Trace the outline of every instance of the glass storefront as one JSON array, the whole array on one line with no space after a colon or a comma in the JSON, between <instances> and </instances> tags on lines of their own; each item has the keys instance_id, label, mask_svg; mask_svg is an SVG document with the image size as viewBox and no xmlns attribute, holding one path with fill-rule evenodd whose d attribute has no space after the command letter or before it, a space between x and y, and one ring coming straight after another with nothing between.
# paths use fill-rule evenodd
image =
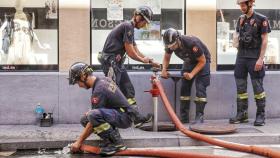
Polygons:
<instances>
[{"instance_id":1,"label":"glass storefront","mask_svg":"<svg viewBox=\"0 0 280 158\"><path fill-rule=\"evenodd\" d=\"M233 45L233 35L235 31L236 24L238 19L241 14L239 7L240 6L236 4L236 0L217 0L217 70L233 70L237 53L237 49ZM257 0L254 7L255 11L256 11L268 17L269 22L272 31L269 35L268 42L268 46L266 52L264 61L268 70L280 70L280 53L279 49L280 41L280 16L279 18L280 12L279 8L280 4L280 1L270 0Z\"/></svg>"},{"instance_id":2,"label":"glass storefront","mask_svg":"<svg viewBox=\"0 0 280 158\"><path fill-rule=\"evenodd\" d=\"M0 71L58 71L58 0L0 0L0 38L1 36L0 45Z\"/></svg>"},{"instance_id":3,"label":"glass storefront","mask_svg":"<svg viewBox=\"0 0 280 158\"><path fill-rule=\"evenodd\" d=\"M91 0L91 63L94 65L100 65L97 59L97 53L102 51L107 36L113 28L121 22L131 20L134 11L137 7L141 6L146 5L151 7L154 13L153 20L146 28L139 30L135 29L135 39L138 49L144 54L152 58L157 62L161 63L163 58L164 52L164 48L161 35L166 28L172 27L178 30L183 34L185 30L185 0L176 0L172 1L166 0L118 0L114 1L106 0ZM142 70L149 69L150 66L136 61L128 58L125 63L129 69L138 70ZM180 68L182 61L175 56L171 58L171 68Z\"/></svg>"},{"instance_id":4,"label":"glass storefront","mask_svg":"<svg viewBox=\"0 0 280 158\"><path fill-rule=\"evenodd\" d=\"M0 71L58 71L58 58L59 54L58 41L58 0L0 0ZM91 0L91 64L96 65L100 65L97 59L97 53L102 51L106 37L115 26L124 21L131 20L135 8L142 5L147 5L151 7L154 13L153 21L145 29L135 30L135 37L138 48L144 54L161 63L164 53L164 48L161 35L167 28L172 27L179 30L183 34L185 34L186 0L176 0L172 1L164 0L137 0L133 1L127 0ZM233 36L238 18L241 14L239 7L236 3L236 0L216 0L217 8L217 42L217 70L233 70L237 53L237 49L232 46ZM256 11L267 16L271 27L272 31L269 35L268 47L265 57L265 63L268 70L279 70L280 66L280 53L279 49L280 41L280 22L279 18L280 10L279 11L280 2L272 0L258 0L254 7ZM136 70L142 70L149 69L150 66L131 59L127 59L125 64L131 69ZM182 61L174 55L171 59L170 69L179 69Z\"/></svg>"}]
</instances>

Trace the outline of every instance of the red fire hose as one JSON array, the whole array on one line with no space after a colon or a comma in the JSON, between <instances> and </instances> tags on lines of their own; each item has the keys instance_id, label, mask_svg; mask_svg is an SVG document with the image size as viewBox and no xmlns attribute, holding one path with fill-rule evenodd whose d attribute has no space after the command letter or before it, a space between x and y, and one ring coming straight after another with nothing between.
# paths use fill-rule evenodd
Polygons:
<instances>
[{"instance_id":1,"label":"red fire hose","mask_svg":"<svg viewBox=\"0 0 280 158\"><path fill-rule=\"evenodd\" d=\"M159 91L164 104L167 111L173 122L180 131L190 137L204 142L229 149L244 152L251 153L263 156L274 158L280 158L280 152L278 151L272 150L268 148L262 147L253 146L249 145L239 144L228 142L216 139L197 133L191 131L185 128L176 115L169 101L159 80L154 78L153 83L154 84L155 84Z\"/></svg>"},{"instance_id":2,"label":"red fire hose","mask_svg":"<svg viewBox=\"0 0 280 158\"><path fill-rule=\"evenodd\" d=\"M128 150L118 152L114 155L125 156L151 156L155 157L172 158L232 158L228 156L209 155L207 154L202 154L186 152L174 151L163 150L149 149L126 149ZM80 149L83 151L95 154L100 154L100 148L98 147L87 145L83 144ZM156 84L153 83L152 85L152 89L150 91L146 91L151 93L153 97L158 97L160 94L159 89L158 89ZM156 80L156 78L157 77L153 76L151 78L152 82L154 80Z\"/></svg>"},{"instance_id":3,"label":"red fire hose","mask_svg":"<svg viewBox=\"0 0 280 158\"><path fill-rule=\"evenodd\" d=\"M160 95L162 99L166 109L173 122L180 131L186 135L194 139L202 141L211 144L229 149L244 152L251 153L263 156L274 158L280 158L280 152L272 150L268 148L254 146L234 143L220 140L216 139L188 130L180 121L176 115L169 101L159 80L152 76L152 90L148 91L154 96ZM118 152L114 155L125 156L152 156L156 157L175 158L225 158L225 157L229 158L229 156L223 156L211 155L192 153L187 152L169 151L165 150L145 149L126 149L128 150ZM81 147L81 150L87 152L96 154L100 154L100 148L93 146L83 144Z\"/></svg>"},{"instance_id":4,"label":"red fire hose","mask_svg":"<svg viewBox=\"0 0 280 158\"><path fill-rule=\"evenodd\" d=\"M154 157L171 158L231 158L233 157L223 156L211 155L192 153L186 152L170 151L164 150L146 149L126 149L128 150L121 151L116 153L115 155L122 156L150 156ZM100 153L100 148L88 145L82 145L80 150L91 153L98 154Z\"/></svg>"}]
</instances>

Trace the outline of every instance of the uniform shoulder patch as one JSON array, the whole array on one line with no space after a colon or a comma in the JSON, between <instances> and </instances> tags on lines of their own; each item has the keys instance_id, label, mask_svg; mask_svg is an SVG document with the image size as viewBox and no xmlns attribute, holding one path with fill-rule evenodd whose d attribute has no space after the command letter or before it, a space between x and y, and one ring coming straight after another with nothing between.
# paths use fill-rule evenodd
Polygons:
<instances>
[{"instance_id":1,"label":"uniform shoulder patch","mask_svg":"<svg viewBox=\"0 0 280 158\"><path fill-rule=\"evenodd\" d=\"M194 53L198 52L198 47L196 46L195 45L192 49Z\"/></svg>"},{"instance_id":2,"label":"uniform shoulder patch","mask_svg":"<svg viewBox=\"0 0 280 158\"><path fill-rule=\"evenodd\" d=\"M268 26L268 24L266 20L265 21L264 20L262 24L264 27Z\"/></svg>"},{"instance_id":3,"label":"uniform shoulder patch","mask_svg":"<svg viewBox=\"0 0 280 158\"><path fill-rule=\"evenodd\" d=\"M93 104L98 104L100 99L97 97L92 97L91 101L92 101Z\"/></svg>"}]
</instances>

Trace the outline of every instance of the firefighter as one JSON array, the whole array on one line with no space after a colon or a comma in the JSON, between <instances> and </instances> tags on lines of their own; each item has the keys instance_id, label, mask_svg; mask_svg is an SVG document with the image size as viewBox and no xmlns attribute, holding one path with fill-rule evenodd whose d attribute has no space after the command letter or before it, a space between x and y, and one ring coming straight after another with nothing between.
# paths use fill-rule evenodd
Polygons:
<instances>
[{"instance_id":1,"label":"firefighter","mask_svg":"<svg viewBox=\"0 0 280 158\"><path fill-rule=\"evenodd\" d=\"M230 119L229 122L234 124L239 123L243 123L248 122L248 103L247 82L247 78L249 72L251 81L253 88L256 103L257 107L256 118L254 124L256 126L263 126L265 123L265 115L266 95L263 86L263 81L265 74L264 60L265 52L267 47L268 39L268 35L271 31L268 21L267 17L253 10L254 0L237 0L237 3L240 7L242 14L239 18L236 28L236 31L239 36L237 45L238 50L234 72L235 80L237 88L237 112L236 116Z\"/></svg>"},{"instance_id":2,"label":"firefighter","mask_svg":"<svg viewBox=\"0 0 280 158\"><path fill-rule=\"evenodd\" d=\"M150 64L153 66L157 67L161 66L150 58L142 54L138 49L134 39L134 28L139 29L145 27L152 19L153 13L151 9L147 6L141 6L136 9L134 13L133 17L131 21L124 22L115 27L110 33L107 38L102 51L98 54L98 59L102 66L103 71L105 75L113 79L119 87L127 99L130 105L136 106L135 92L134 87L131 82L127 72L123 64L125 60L127 55L134 60L144 63Z\"/></svg>"},{"instance_id":3,"label":"firefighter","mask_svg":"<svg viewBox=\"0 0 280 158\"><path fill-rule=\"evenodd\" d=\"M79 151L81 145L84 141L92 132L98 135L103 141L99 146L101 149L100 155L111 155L118 151L124 150L127 148L124 143L118 130L118 128L127 128L131 126L132 122L135 124L142 124L151 121L141 115L133 108L128 104L127 100L115 83L110 78L104 77L97 77L93 75L93 68L85 63L80 62L76 62L70 67L69 74L69 84L71 85L78 84L82 88L88 89L92 89L91 104L92 102L92 110L88 111L81 119L81 124L85 127L82 133L76 142L71 145L72 152L76 152Z\"/></svg>"},{"instance_id":4,"label":"firefighter","mask_svg":"<svg viewBox=\"0 0 280 158\"><path fill-rule=\"evenodd\" d=\"M172 28L170 28L165 31L163 35L163 39L165 47L165 54L163 60L161 76L164 78L168 78L169 74L167 70L170 60L172 53L175 52L175 55L184 61L183 64L183 68L181 72L183 76L181 89L180 104L180 109L181 121L184 123L189 123L189 114L191 95L191 88L194 80L195 81L196 91L196 99L195 97L196 110L195 123L203 123L204 119L204 109L207 102L207 95L206 90L210 83L210 53L205 45L198 37L181 35L178 31Z\"/></svg>"}]
</instances>

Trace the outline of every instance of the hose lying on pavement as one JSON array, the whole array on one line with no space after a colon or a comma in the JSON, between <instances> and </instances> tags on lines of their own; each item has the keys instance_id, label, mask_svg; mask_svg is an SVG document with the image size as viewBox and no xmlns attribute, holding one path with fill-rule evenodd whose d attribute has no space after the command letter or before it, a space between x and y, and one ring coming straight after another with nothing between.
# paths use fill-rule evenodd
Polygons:
<instances>
[{"instance_id":1,"label":"hose lying on pavement","mask_svg":"<svg viewBox=\"0 0 280 158\"><path fill-rule=\"evenodd\" d=\"M211 155L201 154L186 152L171 151L165 150L147 149L126 149L128 150L121 151L116 153L115 155L122 156L150 156L154 157L171 158L231 158L233 157L223 156ZM83 151L91 153L98 154L100 153L100 148L88 145L82 145L80 149Z\"/></svg>"},{"instance_id":2,"label":"hose lying on pavement","mask_svg":"<svg viewBox=\"0 0 280 158\"><path fill-rule=\"evenodd\" d=\"M185 127L180 121L176 115L169 101L159 80L154 78L153 83L153 87L159 88L158 89L159 93L162 99L166 109L173 122L180 131L186 135L194 139L202 141L211 144L229 149L244 152L251 153L263 156L274 158L280 158L280 152L272 150L267 148L247 145L232 143L233 142L228 142L216 139L197 133L191 131L186 128ZM211 155L192 153L187 152L169 151L165 150L145 149L126 149L128 150L118 152L114 155L125 156L151 156L155 157L176 158L225 158L225 157L229 158L229 156L225 156ZM101 153L100 152L100 148L93 146L83 144L81 147L81 150L87 152L97 154Z\"/></svg>"},{"instance_id":3,"label":"hose lying on pavement","mask_svg":"<svg viewBox=\"0 0 280 158\"><path fill-rule=\"evenodd\" d=\"M186 135L194 139L209 143L210 144L222 147L233 150L250 153L273 158L280 158L280 152L267 148L248 145L240 144L229 142L224 141L216 139L197 133L191 131L185 128L185 127L180 121L176 115L168 99L160 82L158 79L154 79L152 84L155 84L159 91L163 102L166 109L173 122L176 126L176 128Z\"/></svg>"}]
</instances>

